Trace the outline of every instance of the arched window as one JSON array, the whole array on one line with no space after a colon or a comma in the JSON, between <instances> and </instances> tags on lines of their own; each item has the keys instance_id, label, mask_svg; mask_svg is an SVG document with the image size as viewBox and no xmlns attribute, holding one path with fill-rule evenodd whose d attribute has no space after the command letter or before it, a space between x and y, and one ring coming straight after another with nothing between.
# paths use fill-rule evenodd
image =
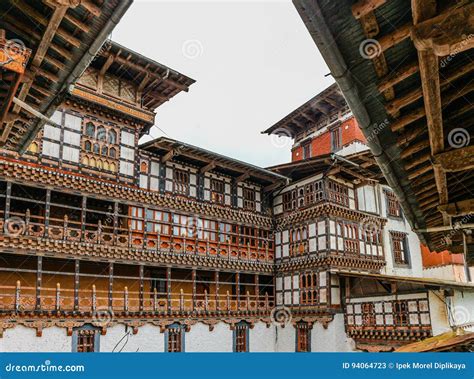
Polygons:
<instances>
[{"instance_id":1,"label":"arched window","mask_svg":"<svg viewBox=\"0 0 474 379\"><path fill-rule=\"evenodd\" d=\"M86 156L85 156L82 161L83 165L89 165L89 158Z\"/></svg>"},{"instance_id":2,"label":"arched window","mask_svg":"<svg viewBox=\"0 0 474 379\"><path fill-rule=\"evenodd\" d=\"M108 143L112 144L116 144L117 139L117 135L115 131L114 130L110 130L108 133Z\"/></svg>"},{"instance_id":3,"label":"arched window","mask_svg":"<svg viewBox=\"0 0 474 379\"><path fill-rule=\"evenodd\" d=\"M103 167L103 162L100 160L97 161L97 166L95 166L99 169L102 169Z\"/></svg>"},{"instance_id":4,"label":"arched window","mask_svg":"<svg viewBox=\"0 0 474 379\"><path fill-rule=\"evenodd\" d=\"M145 175L148 171L148 166L146 162L141 162L140 167L140 171L141 173L145 173Z\"/></svg>"},{"instance_id":5,"label":"arched window","mask_svg":"<svg viewBox=\"0 0 474 379\"><path fill-rule=\"evenodd\" d=\"M111 163L110 166L110 171L115 172L116 172L116 167L115 163Z\"/></svg>"},{"instance_id":6,"label":"arched window","mask_svg":"<svg viewBox=\"0 0 474 379\"><path fill-rule=\"evenodd\" d=\"M95 154L99 154L100 153L100 149L99 144L95 143L93 146L93 151Z\"/></svg>"},{"instance_id":7,"label":"arched window","mask_svg":"<svg viewBox=\"0 0 474 379\"><path fill-rule=\"evenodd\" d=\"M105 146L102 146L101 153L101 155L106 156L108 155L108 151L107 146L103 145Z\"/></svg>"},{"instance_id":8,"label":"arched window","mask_svg":"<svg viewBox=\"0 0 474 379\"><path fill-rule=\"evenodd\" d=\"M93 123L89 122L86 125L86 135L93 138L95 137L95 127Z\"/></svg>"},{"instance_id":9,"label":"arched window","mask_svg":"<svg viewBox=\"0 0 474 379\"><path fill-rule=\"evenodd\" d=\"M105 141L106 139L106 131L104 127L103 126L99 126L97 129L97 139L100 141Z\"/></svg>"},{"instance_id":10,"label":"arched window","mask_svg":"<svg viewBox=\"0 0 474 379\"><path fill-rule=\"evenodd\" d=\"M106 161L104 163L103 169L104 167L104 171L105 170L109 171L110 169L109 163Z\"/></svg>"},{"instance_id":11,"label":"arched window","mask_svg":"<svg viewBox=\"0 0 474 379\"><path fill-rule=\"evenodd\" d=\"M85 151L90 152L92 151L92 145L90 141L85 141L84 147L85 149Z\"/></svg>"},{"instance_id":12,"label":"arched window","mask_svg":"<svg viewBox=\"0 0 474 379\"><path fill-rule=\"evenodd\" d=\"M89 162L89 165L93 167L97 166L96 165L96 161L95 158L91 158Z\"/></svg>"},{"instance_id":13,"label":"arched window","mask_svg":"<svg viewBox=\"0 0 474 379\"><path fill-rule=\"evenodd\" d=\"M110 148L109 151L109 156L113 158L117 157L116 156L116 149L114 148Z\"/></svg>"}]
</instances>

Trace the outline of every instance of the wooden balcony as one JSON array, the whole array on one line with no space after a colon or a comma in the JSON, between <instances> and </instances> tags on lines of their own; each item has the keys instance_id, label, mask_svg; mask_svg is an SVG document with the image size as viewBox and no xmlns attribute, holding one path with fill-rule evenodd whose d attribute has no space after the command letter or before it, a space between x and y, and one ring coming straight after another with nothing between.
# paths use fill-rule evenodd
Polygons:
<instances>
[{"instance_id":1,"label":"wooden balcony","mask_svg":"<svg viewBox=\"0 0 474 379\"><path fill-rule=\"evenodd\" d=\"M156 291L151 292L143 291L129 291L126 286L122 291L111 291L97 290L95 284L88 290L64 289L58 283L55 288L39 287L24 287L19 280L15 286L0 286L0 313L15 315L40 314L57 315L90 315L94 317L103 318L106 313L111 317L147 315L162 316L181 315L186 316L216 314L222 315L253 314L268 314L274 307L274 297L267 294L263 295L253 295L249 293L239 295L216 293L210 294L206 292L199 294L186 293L182 289L178 292L161 293Z\"/></svg>"}]
</instances>

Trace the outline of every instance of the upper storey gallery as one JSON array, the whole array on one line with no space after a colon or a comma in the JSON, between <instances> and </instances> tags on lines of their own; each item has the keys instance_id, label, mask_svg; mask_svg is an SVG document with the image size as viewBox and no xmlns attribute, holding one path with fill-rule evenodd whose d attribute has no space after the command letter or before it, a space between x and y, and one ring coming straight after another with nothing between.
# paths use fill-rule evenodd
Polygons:
<instances>
[{"instance_id":1,"label":"upper storey gallery","mask_svg":"<svg viewBox=\"0 0 474 379\"><path fill-rule=\"evenodd\" d=\"M187 91L195 80L113 42L108 41L71 90L70 94L57 110L20 159L24 162L37 163L56 171L66 171L90 177L101 183L110 182L165 194L169 193L183 197L258 213L266 213L270 208L264 196L278 185L286 183L285 177L267 170L167 138L162 138L140 145L139 140L154 125L156 108L182 91ZM6 156L13 154L5 151Z\"/></svg>"}]
</instances>

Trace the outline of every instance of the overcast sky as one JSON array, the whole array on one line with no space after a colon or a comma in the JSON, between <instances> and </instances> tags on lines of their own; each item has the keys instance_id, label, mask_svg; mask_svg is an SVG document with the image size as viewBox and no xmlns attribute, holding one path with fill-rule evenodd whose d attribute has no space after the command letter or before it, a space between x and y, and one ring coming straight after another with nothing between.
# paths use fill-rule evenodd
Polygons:
<instances>
[{"instance_id":1,"label":"overcast sky","mask_svg":"<svg viewBox=\"0 0 474 379\"><path fill-rule=\"evenodd\" d=\"M136 0L112 34L112 39L196 80L187 93L181 93L158 109L155 125L150 134L154 138L164 135L157 127L164 131L166 136L264 167L290 161L290 144L260 133L332 83L334 79L325 76L329 71L291 1L272 0L254 1L182 1ZM145 136L142 142L151 138Z\"/></svg>"}]
</instances>

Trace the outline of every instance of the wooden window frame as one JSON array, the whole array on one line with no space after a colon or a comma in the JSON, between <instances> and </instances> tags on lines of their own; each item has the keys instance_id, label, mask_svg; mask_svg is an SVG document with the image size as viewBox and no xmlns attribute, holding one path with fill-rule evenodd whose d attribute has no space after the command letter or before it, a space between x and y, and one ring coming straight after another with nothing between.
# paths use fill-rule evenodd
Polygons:
<instances>
[{"instance_id":1,"label":"wooden window frame","mask_svg":"<svg viewBox=\"0 0 474 379\"><path fill-rule=\"evenodd\" d=\"M251 188L245 187L244 186L242 192L243 208L246 210L255 211L256 209L256 190Z\"/></svg>"},{"instance_id":2,"label":"wooden window frame","mask_svg":"<svg viewBox=\"0 0 474 379\"><path fill-rule=\"evenodd\" d=\"M174 353L181 352L185 352L185 326L178 323L175 323L168 326L166 331L165 340L165 352Z\"/></svg>"},{"instance_id":3,"label":"wooden window frame","mask_svg":"<svg viewBox=\"0 0 474 379\"><path fill-rule=\"evenodd\" d=\"M342 130L340 126L334 128L330 130L331 136L331 152L336 152L342 149Z\"/></svg>"},{"instance_id":4,"label":"wooden window frame","mask_svg":"<svg viewBox=\"0 0 474 379\"><path fill-rule=\"evenodd\" d=\"M210 182L210 200L215 203L221 204L225 204L225 182L222 180L212 178Z\"/></svg>"},{"instance_id":5,"label":"wooden window frame","mask_svg":"<svg viewBox=\"0 0 474 379\"><path fill-rule=\"evenodd\" d=\"M300 274L300 305L319 305L319 283L318 272L304 272Z\"/></svg>"},{"instance_id":6,"label":"wooden window frame","mask_svg":"<svg viewBox=\"0 0 474 379\"><path fill-rule=\"evenodd\" d=\"M394 264L398 266L410 266L411 264L409 248L408 239L408 234L406 233L394 231L389 231L390 235L391 245L393 260Z\"/></svg>"},{"instance_id":7,"label":"wooden window frame","mask_svg":"<svg viewBox=\"0 0 474 379\"><path fill-rule=\"evenodd\" d=\"M187 196L189 195L190 187L190 176L189 172L181 169L174 168L173 171L173 190L175 194Z\"/></svg>"},{"instance_id":8,"label":"wooden window frame","mask_svg":"<svg viewBox=\"0 0 474 379\"><path fill-rule=\"evenodd\" d=\"M311 329L307 323L305 322L298 322L295 327L296 331L296 344L295 351L298 352L311 352Z\"/></svg>"},{"instance_id":9,"label":"wooden window frame","mask_svg":"<svg viewBox=\"0 0 474 379\"><path fill-rule=\"evenodd\" d=\"M96 352L100 352L100 333L99 328L95 327L91 325L84 325L84 326L73 329L72 344L72 352L83 353Z\"/></svg>"},{"instance_id":10,"label":"wooden window frame","mask_svg":"<svg viewBox=\"0 0 474 379\"><path fill-rule=\"evenodd\" d=\"M233 338L233 351L236 353L249 352L249 324L244 321L242 321L234 325Z\"/></svg>"},{"instance_id":11,"label":"wooden window frame","mask_svg":"<svg viewBox=\"0 0 474 379\"><path fill-rule=\"evenodd\" d=\"M388 217L392 217L400 219L402 218L402 212L400 203L397 198L393 191L387 190L385 188L384 192L386 201L386 208L387 215Z\"/></svg>"}]
</instances>

